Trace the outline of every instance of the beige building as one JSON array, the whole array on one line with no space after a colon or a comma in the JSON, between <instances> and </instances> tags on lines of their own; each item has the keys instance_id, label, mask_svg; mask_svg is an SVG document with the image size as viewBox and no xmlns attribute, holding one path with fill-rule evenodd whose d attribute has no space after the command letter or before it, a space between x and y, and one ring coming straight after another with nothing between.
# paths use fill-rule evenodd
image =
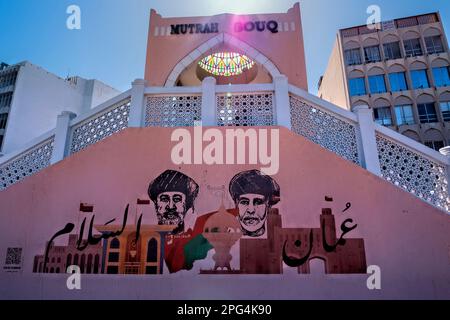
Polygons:
<instances>
[{"instance_id":1,"label":"beige building","mask_svg":"<svg viewBox=\"0 0 450 320\"><path fill-rule=\"evenodd\" d=\"M165 225L159 226L143 225L140 229L139 237L137 237L137 226L133 225L127 225L119 237L111 238L107 238L104 244L105 259L103 264L104 268L103 273L110 274L163 274L163 269L165 238L168 233L174 229L174 227ZM122 226L116 225L102 225L94 227L103 234L107 234L111 232L117 232L117 230L121 230Z\"/></svg>"},{"instance_id":2,"label":"beige building","mask_svg":"<svg viewBox=\"0 0 450 320\"><path fill-rule=\"evenodd\" d=\"M358 105L368 105L373 108L375 121L380 124L391 128L411 138L437 150L450 143L450 83L449 70L450 52L439 12L382 22L372 30L365 25L340 30L325 73L319 82L319 96L322 98L349 110Z\"/></svg>"}]
</instances>

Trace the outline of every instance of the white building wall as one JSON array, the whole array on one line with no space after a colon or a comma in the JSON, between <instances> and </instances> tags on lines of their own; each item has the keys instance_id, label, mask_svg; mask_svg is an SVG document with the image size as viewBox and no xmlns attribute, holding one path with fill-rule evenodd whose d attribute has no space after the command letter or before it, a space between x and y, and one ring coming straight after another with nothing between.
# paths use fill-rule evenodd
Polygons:
<instances>
[{"instance_id":1,"label":"white building wall","mask_svg":"<svg viewBox=\"0 0 450 320\"><path fill-rule=\"evenodd\" d=\"M28 62L24 62L20 68L16 83L7 124L2 153L7 154L19 148L28 142L37 137L52 129L56 126L56 120L58 115L64 111L69 111L78 115L83 113L101 103L106 101L115 96L120 92L96 80L86 80L78 77L76 83L67 81L36 66Z\"/></svg>"},{"instance_id":2,"label":"white building wall","mask_svg":"<svg viewBox=\"0 0 450 320\"><path fill-rule=\"evenodd\" d=\"M99 81L94 79L95 80L88 80L87 85L91 88L89 92L91 93L88 96L90 99L89 103L90 109L97 106L102 103L121 93L121 92Z\"/></svg>"}]
</instances>

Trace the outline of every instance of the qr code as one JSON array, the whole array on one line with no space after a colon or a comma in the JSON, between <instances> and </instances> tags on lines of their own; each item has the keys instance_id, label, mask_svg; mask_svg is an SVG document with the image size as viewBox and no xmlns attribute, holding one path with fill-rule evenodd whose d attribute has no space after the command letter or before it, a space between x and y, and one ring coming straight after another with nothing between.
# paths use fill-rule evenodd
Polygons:
<instances>
[{"instance_id":1,"label":"qr code","mask_svg":"<svg viewBox=\"0 0 450 320\"><path fill-rule=\"evenodd\" d=\"M22 252L22 248L8 248L7 251L5 266L14 265L20 265L21 263Z\"/></svg>"}]
</instances>

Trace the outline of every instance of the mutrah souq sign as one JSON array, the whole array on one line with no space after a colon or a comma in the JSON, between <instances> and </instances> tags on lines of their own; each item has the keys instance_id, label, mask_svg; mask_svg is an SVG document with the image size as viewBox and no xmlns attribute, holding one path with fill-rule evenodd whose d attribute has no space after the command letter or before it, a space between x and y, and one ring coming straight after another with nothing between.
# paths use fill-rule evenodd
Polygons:
<instances>
[{"instance_id":1,"label":"mutrah souq sign","mask_svg":"<svg viewBox=\"0 0 450 320\"><path fill-rule=\"evenodd\" d=\"M219 23L208 23L204 24L199 23L195 24L171 24L171 35L190 34L200 34L219 33ZM238 33L243 32L261 32L268 31L272 33L278 33L278 22L273 20L268 21L256 21L236 22L234 25L234 31Z\"/></svg>"},{"instance_id":2,"label":"mutrah souq sign","mask_svg":"<svg viewBox=\"0 0 450 320\"><path fill-rule=\"evenodd\" d=\"M226 13L210 16L178 17L163 17L154 10L150 13L145 77L148 86L164 86L168 87L179 86L193 87L200 86L205 77L197 73L199 62L209 56L215 55L220 58L222 53L239 54L254 61L254 69L247 73L237 75L232 71L228 79L219 79L213 74L206 75L216 78L218 84L254 84L273 83L274 79L283 75L289 79L289 83L307 91L306 64L300 7L298 3L284 13L246 14L230 14ZM213 61L215 68L224 69L219 58ZM234 58L226 61L239 61L239 57L234 54Z\"/></svg>"}]
</instances>

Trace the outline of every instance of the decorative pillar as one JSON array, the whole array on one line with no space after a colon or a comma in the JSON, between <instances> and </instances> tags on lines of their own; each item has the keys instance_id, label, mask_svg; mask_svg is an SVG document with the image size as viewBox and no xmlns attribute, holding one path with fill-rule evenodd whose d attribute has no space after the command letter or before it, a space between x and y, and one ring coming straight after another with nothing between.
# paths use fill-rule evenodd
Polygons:
<instances>
[{"instance_id":1,"label":"decorative pillar","mask_svg":"<svg viewBox=\"0 0 450 320\"><path fill-rule=\"evenodd\" d=\"M71 120L75 118L77 114L67 111L63 111L57 118L56 128L53 149L51 158L50 162L52 165L64 159L67 153L69 147L70 141L70 124Z\"/></svg>"},{"instance_id":2,"label":"decorative pillar","mask_svg":"<svg viewBox=\"0 0 450 320\"><path fill-rule=\"evenodd\" d=\"M131 103L130 107L128 127L142 127L144 124L144 116L145 112L144 98L145 92L146 80L141 79L137 79L132 83L131 98Z\"/></svg>"},{"instance_id":3,"label":"decorative pillar","mask_svg":"<svg viewBox=\"0 0 450 320\"><path fill-rule=\"evenodd\" d=\"M283 126L291 130L291 119L290 106L288 78L284 75L281 75L274 77L275 95L276 120L278 126Z\"/></svg>"},{"instance_id":4,"label":"decorative pillar","mask_svg":"<svg viewBox=\"0 0 450 320\"><path fill-rule=\"evenodd\" d=\"M376 142L375 127L375 123L373 120L373 113L371 109L366 105L361 105L353 108L353 112L355 112L358 118L359 148L360 157L362 161L362 164L367 170L376 175L381 176L381 169L378 155L378 151Z\"/></svg>"},{"instance_id":5,"label":"decorative pillar","mask_svg":"<svg viewBox=\"0 0 450 320\"><path fill-rule=\"evenodd\" d=\"M206 77L202 82L202 103L201 112L202 126L217 126L216 105L216 88L215 90L216 83L216 79L212 77Z\"/></svg>"}]
</instances>

